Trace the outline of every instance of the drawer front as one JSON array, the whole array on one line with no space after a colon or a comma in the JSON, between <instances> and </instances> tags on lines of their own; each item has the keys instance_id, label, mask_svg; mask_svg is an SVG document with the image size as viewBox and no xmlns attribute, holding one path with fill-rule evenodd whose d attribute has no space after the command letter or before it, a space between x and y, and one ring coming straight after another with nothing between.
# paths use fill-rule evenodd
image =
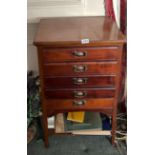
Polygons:
<instances>
[{"instance_id":1,"label":"drawer front","mask_svg":"<svg viewBox=\"0 0 155 155\"><path fill-rule=\"evenodd\" d=\"M84 99L86 100L82 99L78 100L79 99L60 99L56 100L58 99L52 100L46 100L45 103L47 106L47 112L50 113L51 113L51 110L97 110L97 109L99 110L109 108L113 108L113 105L114 99L112 98L107 99L101 98L97 99Z\"/></svg>"},{"instance_id":2,"label":"drawer front","mask_svg":"<svg viewBox=\"0 0 155 155\"><path fill-rule=\"evenodd\" d=\"M114 62L92 62L74 63L53 63L47 64L43 66L44 68L44 75L47 76L66 76L73 75L71 76L82 75L108 75L115 74L117 73L118 65L117 61L112 61Z\"/></svg>"},{"instance_id":3,"label":"drawer front","mask_svg":"<svg viewBox=\"0 0 155 155\"><path fill-rule=\"evenodd\" d=\"M106 60L117 60L118 58L119 52L119 48L117 47L97 47L95 48L65 48L61 49L61 48L56 49L48 48L43 49L43 51L42 55L44 63L55 62L73 61L83 61Z\"/></svg>"},{"instance_id":4,"label":"drawer front","mask_svg":"<svg viewBox=\"0 0 155 155\"><path fill-rule=\"evenodd\" d=\"M115 85L115 83L116 79L115 81L116 76L87 76L81 77L82 76L78 77L54 77L44 78L45 89L46 88L50 88L48 89L53 88L79 88L96 87L114 87Z\"/></svg>"},{"instance_id":5,"label":"drawer front","mask_svg":"<svg viewBox=\"0 0 155 155\"><path fill-rule=\"evenodd\" d=\"M67 90L63 89L54 89L52 90L45 90L45 97L49 99L49 98L56 99L63 99L61 98L68 99L77 99L94 98L109 98L114 97L115 89L65 89Z\"/></svg>"}]
</instances>

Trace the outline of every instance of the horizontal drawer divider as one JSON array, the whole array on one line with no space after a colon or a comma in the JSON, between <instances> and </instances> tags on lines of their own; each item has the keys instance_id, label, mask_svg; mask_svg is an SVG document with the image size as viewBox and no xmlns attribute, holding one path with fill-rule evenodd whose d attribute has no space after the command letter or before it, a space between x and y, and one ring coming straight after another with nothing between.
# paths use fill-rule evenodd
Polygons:
<instances>
[{"instance_id":1,"label":"horizontal drawer divider","mask_svg":"<svg viewBox=\"0 0 155 155\"><path fill-rule=\"evenodd\" d=\"M115 74L95 74L89 75L91 74L83 75L77 75L79 74L75 75L47 75L43 74L43 78L53 78L62 77L60 78L67 77L65 78L69 77L67 78L81 77L89 77L87 78L91 77L89 78L94 77L102 77L100 76L105 77L117 77L118 76L116 72Z\"/></svg>"},{"instance_id":2,"label":"horizontal drawer divider","mask_svg":"<svg viewBox=\"0 0 155 155\"><path fill-rule=\"evenodd\" d=\"M112 98L96 98L98 99L94 98L90 98L86 100L92 100L97 101L98 100L109 101L113 101L114 99L114 97L110 97ZM65 100L63 101L71 101L76 99L47 99L45 102L49 103L47 102L51 103L49 102L54 100L57 101L61 100L61 101ZM81 100L80 98L79 100Z\"/></svg>"},{"instance_id":3,"label":"horizontal drawer divider","mask_svg":"<svg viewBox=\"0 0 155 155\"><path fill-rule=\"evenodd\" d=\"M84 61L80 60L75 60L73 61L69 60L71 61L67 60L64 59L63 62L61 61L48 62L44 62L43 65L46 65L56 63L79 63L88 62L92 62L92 60L82 60ZM111 62L116 62L120 60L121 59L115 59L105 60L101 60L93 59L93 62L106 62L104 63Z\"/></svg>"},{"instance_id":4,"label":"horizontal drawer divider","mask_svg":"<svg viewBox=\"0 0 155 155\"><path fill-rule=\"evenodd\" d=\"M52 88L54 89L50 88L52 89L46 88L45 87L45 91L51 91L62 90L66 90L64 91L68 90L70 91L79 90L116 90L116 88L114 87L104 87L106 88L100 87L96 87L98 88L94 87L94 88L91 87L87 88L89 87L85 88Z\"/></svg>"},{"instance_id":5,"label":"horizontal drawer divider","mask_svg":"<svg viewBox=\"0 0 155 155\"><path fill-rule=\"evenodd\" d=\"M49 103L53 101L67 101L80 100L85 100L92 101L90 100L97 101L101 100L106 101L114 101L114 97L110 97L112 98L96 98L82 99L60 99L62 98L58 99L51 99L53 98L49 99L48 100L47 98L45 102Z\"/></svg>"},{"instance_id":6,"label":"horizontal drawer divider","mask_svg":"<svg viewBox=\"0 0 155 155\"><path fill-rule=\"evenodd\" d=\"M98 76L102 77L100 76L105 77L115 77L118 75L116 74L101 74L91 75L87 74L89 75L75 75L77 76L72 75L68 75L58 76L52 75L48 76L44 76L44 78L51 78L62 77L66 77L70 78L71 76L71 78L78 77L98 77Z\"/></svg>"},{"instance_id":7,"label":"horizontal drawer divider","mask_svg":"<svg viewBox=\"0 0 155 155\"><path fill-rule=\"evenodd\" d=\"M112 45L114 46L110 46L106 45L108 46L96 46L90 47L86 47L87 50L94 49L107 49L111 50L115 49L119 49L120 46ZM53 50L53 49L56 50L60 50L58 49L63 50L73 50L73 47L71 47L65 48L67 47L63 48L65 47L54 48L48 47L44 47L45 50ZM74 47L74 49L83 49L85 48L78 47ZM47 51L45 51L45 52L46 52Z\"/></svg>"},{"instance_id":8,"label":"horizontal drawer divider","mask_svg":"<svg viewBox=\"0 0 155 155\"><path fill-rule=\"evenodd\" d=\"M78 62L72 61L74 62L65 62L67 63L63 62L55 62L45 63L44 66L55 65L67 64L68 65L70 64L74 65L75 64L80 65L84 63L85 65L85 63L88 64L118 64L118 61L88 61L90 62L86 61L82 61Z\"/></svg>"},{"instance_id":9,"label":"horizontal drawer divider","mask_svg":"<svg viewBox=\"0 0 155 155\"><path fill-rule=\"evenodd\" d=\"M78 87L73 87L73 90L84 89L92 90L90 89L95 90L99 90L97 89L104 90L117 90L115 88L107 87L105 89L101 89L104 87L103 86L99 87L98 85L97 87L93 86L95 87L89 86L84 87L86 86L78 86L80 87L76 86ZM45 86L45 90L71 90L71 87L62 87L64 86L52 87L54 88L47 86Z\"/></svg>"}]
</instances>

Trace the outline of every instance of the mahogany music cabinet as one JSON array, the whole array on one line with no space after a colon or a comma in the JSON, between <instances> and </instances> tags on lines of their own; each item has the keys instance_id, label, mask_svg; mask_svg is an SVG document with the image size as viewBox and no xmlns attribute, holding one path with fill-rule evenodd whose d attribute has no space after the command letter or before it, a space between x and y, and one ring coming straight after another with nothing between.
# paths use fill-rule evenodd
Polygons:
<instances>
[{"instance_id":1,"label":"mahogany music cabinet","mask_svg":"<svg viewBox=\"0 0 155 155\"><path fill-rule=\"evenodd\" d=\"M113 145L115 141L116 118L119 89L122 56L123 46L125 42L125 38L117 27L116 23L112 21L109 17L59 17L57 18L52 18L42 19L40 22L39 27L34 40L34 45L37 45L38 55L41 86L41 98L43 114L43 122L45 146L48 146L48 129L47 118L58 113L74 111L95 111L104 113L112 117L112 129L111 133Z\"/></svg>"}]
</instances>

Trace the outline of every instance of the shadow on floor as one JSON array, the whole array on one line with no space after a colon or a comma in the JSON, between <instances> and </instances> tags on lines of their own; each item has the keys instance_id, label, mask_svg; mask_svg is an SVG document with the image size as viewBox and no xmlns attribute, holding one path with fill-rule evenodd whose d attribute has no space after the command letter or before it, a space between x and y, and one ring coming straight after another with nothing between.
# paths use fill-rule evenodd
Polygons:
<instances>
[{"instance_id":1,"label":"shadow on floor","mask_svg":"<svg viewBox=\"0 0 155 155\"><path fill-rule=\"evenodd\" d=\"M49 139L50 147L46 149L42 140L39 140L28 145L27 149L27 155L121 155L118 151L116 147L112 146L108 138L109 137L101 136L81 136L59 135L55 135L51 137L49 137Z\"/></svg>"}]
</instances>

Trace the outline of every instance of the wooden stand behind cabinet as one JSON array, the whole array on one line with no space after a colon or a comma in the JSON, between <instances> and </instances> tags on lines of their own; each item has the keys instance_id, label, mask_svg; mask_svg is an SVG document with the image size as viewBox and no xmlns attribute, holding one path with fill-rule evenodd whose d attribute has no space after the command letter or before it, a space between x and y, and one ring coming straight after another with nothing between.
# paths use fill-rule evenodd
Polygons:
<instances>
[{"instance_id":1,"label":"wooden stand behind cabinet","mask_svg":"<svg viewBox=\"0 0 155 155\"><path fill-rule=\"evenodd\" d=\"M48 130L47 117L54 115L60 112L79 111L95 111L102 112L111 116L112 116L112 145L115 141L116 120L117 104L119 89L120 76L123 44L125 43L125 38L112 20L107 17L68 17L66 18L57 18L41 19L39 27L34 42L38 50L39 68L40 72L41 88L41 96L43 115L43 124L44 130L45 146L48 146Z\"/></svg>"}]
</instances>

